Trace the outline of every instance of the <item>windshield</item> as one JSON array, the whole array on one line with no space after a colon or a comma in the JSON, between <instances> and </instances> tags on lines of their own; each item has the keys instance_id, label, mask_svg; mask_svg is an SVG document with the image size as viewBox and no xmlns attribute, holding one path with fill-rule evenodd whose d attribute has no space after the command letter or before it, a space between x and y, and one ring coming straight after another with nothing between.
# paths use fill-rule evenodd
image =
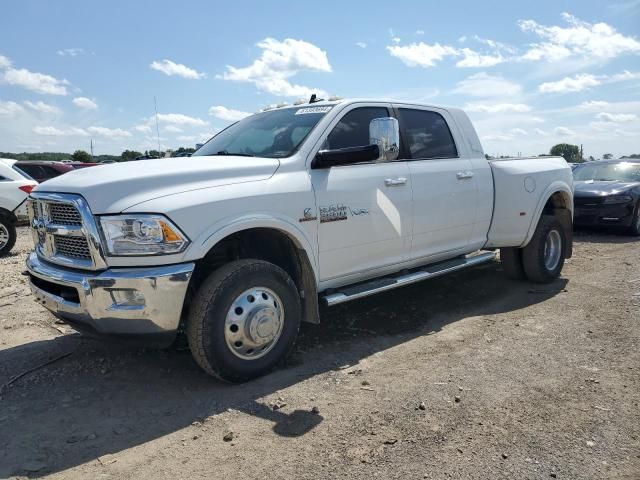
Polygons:
<instances>
[{"instance_id":1,"label":"windshield","mask_svg":"<svg viewBox=\"0 0 640 480\"><path fill-rule=\"evenodd\" d=\"M300 107L266 111L250 116L230 126L216 135L192 155L194 156L217 155L231 155L252 156L272 158L281 158L291 156L323 116L330 110L332 106Z\"/></svg>"},{"instance_id":2,"label":"windshield","mask_svg":"<svg viewBox=\"0 0 640 480\"><path fill-rule=\"evenodd\" d=\"M586 181L590 180L599 181L613 181L640 182L640 163L624 162L618 163L607 163L584 165L577 167L573 173L575 181Z\"/></svg>"}]
</instances>

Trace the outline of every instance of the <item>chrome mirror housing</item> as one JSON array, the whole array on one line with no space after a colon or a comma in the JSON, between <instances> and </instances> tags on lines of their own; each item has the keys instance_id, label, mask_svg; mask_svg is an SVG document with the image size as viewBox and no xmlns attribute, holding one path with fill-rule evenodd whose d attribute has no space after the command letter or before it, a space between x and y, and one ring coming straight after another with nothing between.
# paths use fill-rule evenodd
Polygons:
<instances>
[{"instance_id":1,"label":"chrome mirror housing","mask_svg":"<svg viewBox=\"0 0 640 480\"><path fill-rule=\"evenodd\" d=\"M400 141L399 128L399 124L397 119L390 117L384 117L371 120L369 127L370 144L379 146L379 156L377 160L379 162L396 160L399 155L399 147Z\"/></svg>"}]
</instances>

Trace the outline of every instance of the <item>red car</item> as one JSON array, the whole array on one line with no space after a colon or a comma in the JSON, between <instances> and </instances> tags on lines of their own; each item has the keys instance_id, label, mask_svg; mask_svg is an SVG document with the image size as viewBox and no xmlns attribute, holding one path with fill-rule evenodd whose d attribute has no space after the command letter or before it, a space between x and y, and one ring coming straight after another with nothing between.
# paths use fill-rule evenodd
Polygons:
<instances>
[{"instance_id":1,"label":"red car","mask_svg":"<svg viewBox=\"0 0 640 480\"><path fill-rule=\"evenodd\" d=\"M68 163L41 161L17 161L16 166L40 183L68 172L77 169L98 165L98 163Z\"/></svg>"}]
</instances>

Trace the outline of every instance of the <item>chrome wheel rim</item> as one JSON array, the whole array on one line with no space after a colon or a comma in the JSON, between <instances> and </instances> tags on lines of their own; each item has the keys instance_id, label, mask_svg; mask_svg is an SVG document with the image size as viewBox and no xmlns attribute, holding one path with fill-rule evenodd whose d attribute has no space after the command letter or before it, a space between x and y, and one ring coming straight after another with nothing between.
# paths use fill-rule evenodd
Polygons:
<instances>
[{"instance_id":1,"label":"chrome wheel rim","mask_svg":"<svg viewBox=\"0 0 640 480\"><path fill-rule=\"evenodd\" d=\"M4 249L8 243L9 241L9 232L7 228L4 224L0 223L0 250Z\"/></svg>"},{"instance_id":2,"label":"chrome wheel rim","mask_svg":"<svg viewBox=\"0 0 640 480\"><path fill-rule=\"evenodd\" d=\"M560 261L562 245L562 241L560 233L556 230L552 230L548 232L545 242L544 249L544 262L546 269L550 271L555 269Z\"/></svg>"},{"instance_id":3,"label":"chrome wheel rim","mask_svg":"<svg viewBox=\"0 0 640 480\"><path fill-rule=\"evenodd\" d=\"M264 356L276 345L282 333L284 322L284 313L282 301L274 291L265 287L254 287L243 292L233 301L227 313L225 325L225 340L230 351L236 356L244 360L255 360Z\"/></svg>"}]
</instances>

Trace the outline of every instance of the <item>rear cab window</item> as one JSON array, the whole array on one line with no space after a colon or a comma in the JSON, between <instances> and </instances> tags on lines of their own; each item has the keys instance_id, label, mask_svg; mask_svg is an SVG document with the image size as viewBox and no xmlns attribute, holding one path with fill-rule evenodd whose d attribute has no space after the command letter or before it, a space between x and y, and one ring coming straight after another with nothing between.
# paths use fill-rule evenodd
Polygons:
<instances>
[{"instance_id":1,"label":"rear cab window","mask_svg":"<svg viewBox=\"0 0 640 480\"><path fill-rule=\"evenodd\" d=\"M434 111L405 108L398 109L401 132L404 137L404 145L408 151L404 154L410 159L458 158L458 151L450 129L446 121L442 115Z\"/></svg>"}]
</instances>

